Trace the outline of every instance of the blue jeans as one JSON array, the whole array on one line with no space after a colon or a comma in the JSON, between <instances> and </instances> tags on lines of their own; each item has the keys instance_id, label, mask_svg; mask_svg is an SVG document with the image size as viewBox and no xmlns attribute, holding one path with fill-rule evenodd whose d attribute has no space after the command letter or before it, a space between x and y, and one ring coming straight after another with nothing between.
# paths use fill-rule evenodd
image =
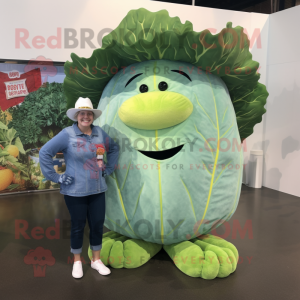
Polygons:
<instances>
[{"instance_id":1,"label":"blue jeans","mask_svg":"<svg viewBox=\"0 0 300 300\"><path fill-rule=\"evenodd\" d=\"M68 208L71 218L71 253L78 254L82 253L83 240L85 224L86 224L86 219L88 219L90 230L89 241L90 239L90 248L95 251L102 249L102 243L103 227L105 216L105 192L101 192L103 193L94 194L81 197L76 197L72 196L64 195L65 202Z\"/></svg>"}]
</instances>

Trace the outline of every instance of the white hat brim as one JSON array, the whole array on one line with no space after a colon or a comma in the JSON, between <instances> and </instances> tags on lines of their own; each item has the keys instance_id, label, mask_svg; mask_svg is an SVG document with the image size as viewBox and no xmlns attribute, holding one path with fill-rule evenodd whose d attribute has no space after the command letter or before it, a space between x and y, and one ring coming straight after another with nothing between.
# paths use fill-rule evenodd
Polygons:
<instances>
[{"instance_id":1,"label":"white hat brim","mask_svg":"<svg viewBox=\"0 0 300 300\"><path fill-rule=\"evenodd\" d=\"M77 121L77 119L75 119L75 116L76 112L81 111L92 111L94 114L94 120L98 118L102 113L102 111L97 109L84 109L80 108L82 109L70 108L72 109L68 109L66 113L69 118L74 121Z\"/></svg>"}]
</instances>

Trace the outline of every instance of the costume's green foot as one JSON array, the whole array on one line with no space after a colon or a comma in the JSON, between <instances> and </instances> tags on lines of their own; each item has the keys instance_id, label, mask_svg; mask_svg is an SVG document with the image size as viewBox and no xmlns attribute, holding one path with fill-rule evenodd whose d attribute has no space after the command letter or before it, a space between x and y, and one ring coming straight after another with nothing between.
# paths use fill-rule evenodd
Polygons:
<instances>
[{"instance_id":1,"label":"costume's green foot","mask_svg":"<svg viewBox=\"0 0 300 300\"><path fill-rule=\"evenodd\" d=\"M102 244L102 248L100 254L101 261L106 265L109 265L115 268L136 268L144 264L152 258L156 254L162 249L162 245L148 242L142 240L136 239L132 239L112 231L103 234ZM91 260L92 258L92 251L89 246L88 255Z\"/></svg>"},{"instance_id":2,"label":"costume's green foot","mask_svg":"<svg viewBox=\"0 0 300 300\"><path fill-rule=\"evenodd\" d=\"M238 258L238 251L234 245L218 237L210 235L204 235L202 236L191 240L164 246L164 248L168 254L173 260L176 266L184 273L192 277L200 277L204 279L213 279L217 277L223 278L228 276L236 270Z\"/></svg>"}]
</instances>

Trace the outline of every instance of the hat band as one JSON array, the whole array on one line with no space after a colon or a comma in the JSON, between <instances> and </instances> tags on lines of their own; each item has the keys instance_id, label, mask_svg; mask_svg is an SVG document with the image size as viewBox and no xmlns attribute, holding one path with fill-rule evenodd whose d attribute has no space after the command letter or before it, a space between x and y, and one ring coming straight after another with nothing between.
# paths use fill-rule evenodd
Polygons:
<instances>
[{"instance_id":1,"label":"hat band","mask_svg":"<svg viewBox=\"0 0 300 300\"><path fill-rule=\"evenodd\" d=\"M78 107L78 109L93 109L90 107L86 107L82 106L84 107Z\"/></svg>"}]
</instances>

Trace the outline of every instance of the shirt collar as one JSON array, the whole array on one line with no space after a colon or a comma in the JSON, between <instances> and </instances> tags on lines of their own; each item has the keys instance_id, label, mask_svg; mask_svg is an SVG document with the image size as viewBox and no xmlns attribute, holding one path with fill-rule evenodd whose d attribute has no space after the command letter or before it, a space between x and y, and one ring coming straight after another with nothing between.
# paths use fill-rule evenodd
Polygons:
<instances>
[{"instance_id":1,"label":"shirt collar","mask_svg":"<svg viewBox=\"0 0 300 300\"><path fill-rule=\"evenodd\" d=\"M73 125L72 125L75 131L75 134L77 135L81 135L85 134L78 128L78 122L74 122ZM97 130L96 129L94 125L92 124L91 123L92 134L90 135L98 136Z\"/></svg>"}]
</instances>

